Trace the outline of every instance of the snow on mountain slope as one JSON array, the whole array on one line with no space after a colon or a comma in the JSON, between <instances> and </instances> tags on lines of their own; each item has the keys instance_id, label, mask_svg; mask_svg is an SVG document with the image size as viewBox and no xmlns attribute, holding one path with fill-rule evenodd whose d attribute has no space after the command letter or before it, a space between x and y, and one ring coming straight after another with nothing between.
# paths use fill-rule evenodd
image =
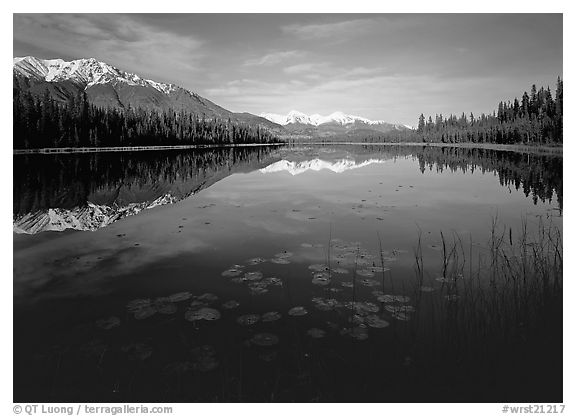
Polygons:
<instances>
[{"instance_id":1,"label":"snow on mountain slope","mask_svg":"<svg viewBox=\"0 0 576 416\"><path fill-rule=\"evenodd\" d=\"M138 75L121 70L109 64L90 58L67 61L60 59L41 59L30 56L13 58L14 88L41 97L47 92L56 101L67 102L81 91L86 93L89 101L96 106L120 108L141 108L166 111L168 109L183 110L206 117L228 118L234 121L259 126L277 133L283 131L282 127L266 119L247 113L234 113L221 107L196 93L171 83L164 83L142 78Z\"/></svg>"},{"instance_id":2,"label":"snow on mountain slope","mask_svg":"<svg viewBox=\"0 0 576 416\"><path fill-rule=\"evenodd\" d=\"M286 160L281 160L259 170L262 174L281 172L285 171L294 176L310 170L312 171L329 170L335 173L342 173L349 170L361 168L373 164L380 164L385 163L385 160L375 159L371 159L358 163L354 160L348 159L342 159L331 162L332 161L325 161L317 158L308 161L294 162Z\"/></svg>"},{"instance_id":3,"label":"snow on mountain slope","mask_svg":"<svg viewBox=\"0 0 576 416\"><path fill-rule=\"evenodd\" d=\"M343 126L345 126L357 123L361 123L372 126L377 125L391 125L399 129L412 128L408 126L398 124L394 124L379 120L373 121L363 117L342 113L344 112L337 111L327 116L323 116L319 114L314 114L310 116L298 111L294 110L285 115L281 115L272 113L263 113L259 116L281 125L295 124L297 123L309 125L317 127L323 124L334 123Z\"/></svg>"},{"instance_id":4,"label":"snow on mountain slope","mask_svg":"<svg viewBox=\"0 0 576 416\"><path fill-rule=\"evenodd\" d=\"M129 216L135 215L146 209L151 209L159 206L176 203L180 200L168 193L150 202L132 203L122 207L116 206L99 205L88 202L86 206L78 207L71 209L51 208L46 210L29 213L14 220L13 227L14 232L20 234L34 234L45 231L63 231L67 229L72 229L80 231L94 231L100 228L105 227L116 221Z\"/></svg>"},{"instance_id":5,"label":"snow on mountain slope","mask_svg":"<svg viewBox=\"0 0 576 416\"><path fill-rule=\"evenodd\" d=\"M29 56L26 57L17 57L13 59L13 65L14 71L28 78L40 79L49 82L54 82L68 80L84 84L86 88L98 84L121 82L130 85L137 86L151 87L165 94L169 94L179 88L172 84L166 84L140 78L138 75L122 71L108 64L92 58L74 60L69 62L59 59L44 60Z\"/></svg>"}]
</instances>

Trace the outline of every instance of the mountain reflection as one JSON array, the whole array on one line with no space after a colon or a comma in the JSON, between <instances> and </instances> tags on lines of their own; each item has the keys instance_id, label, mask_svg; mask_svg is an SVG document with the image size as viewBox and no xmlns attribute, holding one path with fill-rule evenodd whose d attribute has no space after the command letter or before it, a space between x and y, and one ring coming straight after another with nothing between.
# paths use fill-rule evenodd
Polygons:
<instances>
[{"instance_id":1,"label":"mountain reflection","mask_svg":"<svg viewBox=\"0 0 576 416\"><path fill-rule=\"evenodd\" d=\"M559 210L562 211L562 157L551 155L538 155L483 149L418 146L341 146L307 147L253 147L206 149L191 151L157 151L56 155L14 155L14 231L26 233L63 229L95 230L127 216L134 215L144 210L182 200L234 173L258 170L262 173L288 172L293 175L324 170L340 173L373 165L378 165L397 158L410 158L416 160L422 173L429 171L449 171L497 173L501 185L521 190L536 203L557 200Z\"/></svg>"},{"instance_id":2,"label":"mountain reflection","mask_svg":"<svg viewBox=\"0 0 576 416\"><path fill-rule=\"evenodd\" d=\"M18 155L14 157L14 228L16 232L34 233L47 230L61 230L70 228L80 230L94 230L127 216L136 214L144 209L179 201L236 172L249 172L273 162L274 147L241 147L231 148L205 149L192 151L155 151L54 155Z\"/></svg>"}]
</instances>

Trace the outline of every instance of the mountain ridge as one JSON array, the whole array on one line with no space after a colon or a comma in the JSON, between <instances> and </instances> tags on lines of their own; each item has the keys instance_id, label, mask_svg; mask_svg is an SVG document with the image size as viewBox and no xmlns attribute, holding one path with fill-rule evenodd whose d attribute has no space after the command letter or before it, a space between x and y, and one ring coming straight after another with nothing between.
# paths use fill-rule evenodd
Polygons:
<instances>
[{"instance_id":1,"label":"mountain ridge","mask_svg":"<svg viewBox=\"0 0 576 416\"><path fill-rule=\"evenodd\" d=\"M319 114L308 115L297 110L292 110L287 115L283 115L272 113L260 113L259 116L281 125L296 124L296 123L317 126L329 123L335 123L341 125L347 125L359 122L368 125L391 125L398 129L412 129L412 127L407 125L396 123L392 123L381 120L371 120L364 117L354 115L346 114L340 111L336 111L327 116L323 116Z\"/></svg>"},{"instance_id":2,"label":"mountain ridge","mask_svg":"<svg viewBox=\"0 0 576 416\"><path fill-rule=\"evenodd\" d=\"M263 128L280 137L318 137L333 138L338 136L351 137L370 135L392 134L412 130L410 126L378 120L373 120L337 111L327 116L315 114L309 116L301 112L294 110L284 116L272 113L263 113L256 115L247 112L235 113L226 109L190 90L171 83L164 83L144 78L136 74L121 70L112 65L94 58L83 58L67 61L59 58L51 59L42 59L31 56L13 58L14 89L30 93L41 99L47 92L52 99L66 104L84 92L90 103L98 107L113 108L143 108L148 110L163 111L170 109L177 111L183 110L210 119L229 119L233 121Z\"/></svg>"},{"instance_id":3,"label":"mountain ridge","mask_svg":"<svg viewBox=\"0 0 576 416\"><path fill-rule=\"evenodd\" d=\"M210 118L231 119L237 121L260 126L277 133L282 132L282 127L264 118L248 113L234 113L220 106L192 91L171 83L165 83L143 78L136 74L121 70L109 64L94 58L84 58L68 61L61 59L42 59L31 56L13 57L14 88L42 97L46 92L56 101L67 102L82 92L86 92L89 102L100 107L125 108L129 107L156 110L183 110Z\"/></svg>"}]
</instances>

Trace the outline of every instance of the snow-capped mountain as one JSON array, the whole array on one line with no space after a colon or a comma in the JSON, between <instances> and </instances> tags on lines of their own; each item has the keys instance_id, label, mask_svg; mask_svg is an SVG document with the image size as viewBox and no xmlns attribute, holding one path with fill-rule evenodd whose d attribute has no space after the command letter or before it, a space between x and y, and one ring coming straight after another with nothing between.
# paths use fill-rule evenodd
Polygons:
<instances>
[{"instance_id":1,"label":"snow-capped mountain","mask_svg":"<svg viewBox=\"0 0 576 416\"><path fill-rule=\"evenodd\" d=\"M370 126L384 125L391 126L397 129L409 129L412 127L399 124L394 124L379 120L374 121L363 117L345 114L339 111L333 113L327 116L323 116L319 114L307 115L299 111L293 110L286 115L282 115L270 113L261 113L260 116L278 124L285 126L291 124L300 124L309 125L317 127L323 124L334 123L343 126L354 124L364 124Z\"/></svg>"},{"instance_id":2,"label":"snow-capped mountain","mask_svg":"<svg viewBox=\"0 0 576 416\"><path fill-rule=\"evenodd\" d=\"M179 87L173 84L160 83L152 80L141 79L138 75L122 71L106 63L98 61L93 58L73 60L68 62L61 59L44 60L29 56L23 58L18 57L13 60L14 71L18 72L26 77L40 79L49 82L55 82L69 80L83 84L85 84L87 88L96 84L101 84L121 82L129 85L136 86L151 87L165 94L169 94L177 90Z\"/></svg>"},{"instance_id":3,"label":"snow-capped mountain","mask_svg":"<svg viewBox=\"0 0 576 416\"><path fill-rule=\"evenodd\" d=\"M350 159L343 159L332 161L327 161L318 158L299 162L294 162L286 160L281 160L259 170L259 172L264 174L280 172L287 172L294 176L309 171L315 171L328 170L336 173L340 173L374 164L380 164L385 163L385 160L377 159L371 159L358 163L354 160Z\"/></svg>"},{"instance_id":4,"label":"snow-capped mountain","mask_svg":"<svg viewBox=\"0 0 576 416\"><path fill-rule=\"evenodd\" d=\"M136 74L124 71L104 62L91 58L68 61L60 59L41 59L30 56L13 58L14 88L42 97L47 91L54 100L67 102L81 91L85 92L90 102L97 106L123 108L129 107L160 110L173 109L178 110L183 109L190 112L208 117L227 118L275 130L282 128L266 119L247 113L233 113L191 91L174 84L145 79Z\"/></svg>"},{"instance_id":5,"label":"snow-capped mountain","mask_svg":"<svg viewBox=\"0 0 576 416\"><path fill-rule=\"evenodd\" d=\"M29 213L14 220L13 227L14 232L20 234L35 234L45 231L63 231L69 229L80 231L95 231L100 228L107 226L119 220L139 213L144 210L178 202L180 198L167 194L151 202L132 203L122 207L114 206L99 205L88 202L86 206L78 207L71 209L50 208L46 210Z\"/></svg>"}]
</instances>

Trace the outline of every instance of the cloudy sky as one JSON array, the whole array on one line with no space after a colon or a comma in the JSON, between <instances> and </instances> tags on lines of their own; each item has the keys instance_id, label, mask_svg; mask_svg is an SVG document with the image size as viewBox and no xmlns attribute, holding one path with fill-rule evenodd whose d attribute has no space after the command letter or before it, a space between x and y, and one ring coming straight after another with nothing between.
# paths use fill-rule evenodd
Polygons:
<instances>
[{"instance_id":1,"label":"cloudy sky","mask_svg":"<svg viewBox=\"0 0 576 416\"><path fill-rule=\"evenodd\" d=\"M324 115L338 111L370 118L415 125L419 114L486 112L494 110L498 101L519 96L534 83L554 88L556 77L562 74L562 15L399 15L349 15L343 14L285 15L150 15L38 15L15 14L14 20L13 56L33 55L37 57L71 59L93 57L125 70L159 81L172 82L192 90L232 111L287 113L294 109L310 114L319 113Z\"/></svg>"}]
</instances>

